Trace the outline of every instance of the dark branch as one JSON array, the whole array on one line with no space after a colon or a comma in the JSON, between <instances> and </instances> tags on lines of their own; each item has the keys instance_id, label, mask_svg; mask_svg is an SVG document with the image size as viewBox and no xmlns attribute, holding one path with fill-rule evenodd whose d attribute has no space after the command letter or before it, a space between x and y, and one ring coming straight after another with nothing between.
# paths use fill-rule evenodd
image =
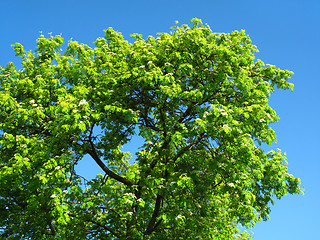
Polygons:
<instances>
[{"instance_id":1,"label":"dark branch","mask_svg":"<svg viewBox=\"0 0 320 240\"><path fill-rule=\"evenodd\" d=\"M51 235L54 236L56 235L56 232L54 227L51 221L49 224L49 226L51 231Z\"/></svg>"},{"instance_id":2,"label":"dark branch","mask_svg":"<svg viewBox=\"0 0 320 240\"><path fill-rule=\"evenodd\" d=\"M153 229L155 230L161 223L163 221L162 217L155 225Z\"/></svg>"},{"instance_id":3,"label":"dark branch","mask_svg":"<svg viewBox=\"0 0 320 240\"><path fill-rule=\"evenodd\" d=\"M154 231L155 227L159 225L160 224L159 221L156 225L156 220L160 212L160 210L162 199L163 197L161 195L157 195L154 211L150 220L147 228L144 234L145 235L149 235Z\"/></svg>"},{"instance_id":4,"label":"dark branch","mask_svg":"<svg viewBox=\"0 0 320 240\"><path fill-rule=\"evenodd\" d=\"M174 158L173 161L174 162L185 153L189 151L196 145L201 141L205 134L206 133L202 133L194 142L189 144L180 150Z\"/></svg>"},{"instance_id":5,"label":"dark branch","mask_svg":"<svg viewBox=\"0 0 320 240\"><path fill-rule=\"evenodd\" d=\"M112 178L128 186L132 186L133 184L132 182L127 179L123 177L122 177L109 169L102 161L98 155L95 149L95 147L92 141L92 138L93 126L92 126L89 137L90 149L87 149L87 152L95 161L106 174Z\"/></svg>"},{"instance_id":6,"label":"dark branch","mask_svg":"<svg viewBox=\"0 0 320 240\"><path fill-rule=\"evenodd\" d=\"M92 141L90 141L91 149L87 150L87 151L90 155L100 167L107 175L116 180L128 186L132 186L133 184L132 182L125 178L124 178L110 170L102 161L96 152L94 147Z\"/></svg>"},{"instance_id":7,"label":"dark branch","mask_svg":"<svg viewBox=\"0 0 320 240\"><path fill-rule=\"evenodd\" d=\"M108 227L100 224L101 223L95 222L97 221L89 220L92 222L96 224L100 227L103 228L108 231L112 234L118 238L120 238L120 235L119 235L114 231Z\"/></svg>"},{"instance_id":8,"label":"dark branch","mask_svg":"<svg viewBox=\"0 0 320 240\"><path fill-rule=\"evenodd\" d=\"M84 221L89 222L90 222L97 225L98 226L104 229L112 234L118 238L120 238L120 235L118 234L110 228L107 226L103 225L96 221L92 219L87 219ZM72 217L76 217L76 215L70 213L68 214Z\"/></svg>"}]
</instances>

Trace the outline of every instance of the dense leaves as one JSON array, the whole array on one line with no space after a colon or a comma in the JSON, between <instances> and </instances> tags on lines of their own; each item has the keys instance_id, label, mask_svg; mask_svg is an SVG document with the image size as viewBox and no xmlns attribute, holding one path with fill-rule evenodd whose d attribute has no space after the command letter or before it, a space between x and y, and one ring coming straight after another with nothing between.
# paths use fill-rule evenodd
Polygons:
<instances>
[{"instance_id":1,"label":"dense leaves","mask_svg":"<svg viewBox=\"0 0 320 240\"><path fill-rule=\"evenodd\" d=\"M172 27L170 33L160 33L156 38L151 36L143 40L140 34L133 34L134 42L130 43L124 40L122 35L110 28L105 31L105 37L96 39L94 48L70 40L65 51L61 51L63 40L62 36L39 37L35 52L25 50L21 44L14 44L15 53L22 59L20 70L11 63L0 69L0 218L1 236L7 239L236 239L250 239L242 226L253 227L258 221L267 219L273 199L300 192L299 180L288 173L285 155L278 150L266 152L261 148L263 144L273 144L276 135L269 125L278 121L277 113L267 104L270 94L277 88L287 89L293 86L288 80L292 72L264 64L261 60L255 60L254 54L257 50L243 30L230 33L214 33L198 19L194 19L192 28L186 25ZM75 166L85 155L90 156L101 169L101 173L88 182L76 172ZM129 142L136 133L144 139L133 162L130 153L124 152L121 147Z\"/></svg>"}]
</instances>

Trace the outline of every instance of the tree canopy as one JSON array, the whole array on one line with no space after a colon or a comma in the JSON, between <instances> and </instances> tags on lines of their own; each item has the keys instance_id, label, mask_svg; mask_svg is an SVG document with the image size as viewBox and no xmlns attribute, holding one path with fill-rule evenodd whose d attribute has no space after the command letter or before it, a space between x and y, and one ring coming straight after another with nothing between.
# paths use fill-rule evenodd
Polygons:
<instances>
[{"instance_id":1,"label":"tree canopy","mask_svg":"<svg viewBox=\"0 0 320 240\"><path fill-rule=\"evenodd\" d=\"M105 36L96 40L93 47L70 40L65 48L61 36L39 36L35 51L26 51L20 43L13 44L14 51L21 59L18 68L11 62L0 69L0 236L9 239L241 239L250 239L243 227L253 227L258 221L268 219L270 204L288 193L297 194L301 192L299 179L289 174L285 155L278 150L268 152L263 149L264 144L272 144L276 139L276 135L269 125L280 120L275 111L269 106L268 99L276 88L293 89L293 84L288 82L293 73L255 59L254 54L258 51L244 31L234 31L230 33L216 33L198 19L192 19L191 25L173 26L168 33L161 33L144 39L138 34L132 34L132 43L124 40L123 35L109 27L105 32ZM85 156L90 156L102 170L94 179L85 180L74 168ZM136 134L142 137L141 145L132 159L132 154L122 149Z\"/></svg>"}]
</instances>

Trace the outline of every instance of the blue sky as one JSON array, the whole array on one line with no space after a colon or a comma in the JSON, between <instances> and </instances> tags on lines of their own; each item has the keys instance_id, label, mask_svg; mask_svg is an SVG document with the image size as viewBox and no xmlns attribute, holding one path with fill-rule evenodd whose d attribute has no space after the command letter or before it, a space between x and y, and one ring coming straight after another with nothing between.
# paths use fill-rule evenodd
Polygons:
<instances>
[{"instance_id":1,"label":"blue sky","mask_svg":"<svg viewBox=\"0 0 320 240\"><path fill-rule=\"evenodd\" d=\"M265 62L284 69L288 69L295 72L292 81L295 85L295 92L285 91L278 91L271 97L270 105L275 108L280 117L280 123L273 126L279 139L275 148L280 148L287 153L290 173L301 178L306 191L304 196L300 195L288 196L279 201L273 206L270 221L259 223L254 230L256 240L263 240L278 239L282 240L319 239L318 229L319 225L320 206L319 202L320 196L320 158L318 152L319 147L320 89L319 73L320 67L320 27L320 2L306 0L302 1L288 0L276 1L230 0L218 1L214 0L180 1L169 0L155 1L134 1L120 0L116 1L98 0L83 1L59 0L16 0L14 1L2 1L0 8L0 65L4 66L10 61L17 61L10 45L16 42L22 43L26 49L34 49L40 30L44 33L62 34L66 41L72 38L79 42L92 45L96 38L103 36L103 29L111 27L123 33L128 41L130 33L141 33L145 37L161 32L167 32L177 19L180 24L189 23L190 19L196 17L202 19L204 23L208 23L213 31L222 32L245 29L260 51L256 56Z\"/></svg>"}]
</instances>

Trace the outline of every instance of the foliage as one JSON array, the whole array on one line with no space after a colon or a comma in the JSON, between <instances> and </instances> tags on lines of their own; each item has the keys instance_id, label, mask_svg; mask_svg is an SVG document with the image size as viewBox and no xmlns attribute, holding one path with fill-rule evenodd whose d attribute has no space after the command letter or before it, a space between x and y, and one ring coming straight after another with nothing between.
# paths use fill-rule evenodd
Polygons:
<instances>
[{"instance_id":1,"label":"foliage","mask_svg":"<svg viewBox=\"0 0 320 240\"><path fill-rule=\"evenodd\" d=\"M105 37L96 39L94 48L70 40L65 51L61 50L63 40L62 36L39 37L35 52L25 51L21 43L13 45L16 55L21 58L21 70L12 63L0 68L0 218L1 236L7 239L238 239L250 239L242 226L253 227L258 221L267 219L273 199L301 192L298 179L288 173L285 155L278 151L265 152L262 148L263 143L271 145L277 137L269 125L278 121L277 113L268 105L268 98L275 88L288 89L294 86L288 82L292 72L264 64L261 60L255 60L254 53L258 51L244 31L228 33L215 33L198 19L192 19L193 26L184 25L172 27L170 33L162 33L144 40L140 34L133 34L134 42L130 43L124 40L122 35L110 28L105 31ZM101 167L102 173L87 182L76 173L75 166L87 154ZM135 162L121 147L129 142L136 133L145 139L136 154Z\"/></svg>"}]
</instances>

